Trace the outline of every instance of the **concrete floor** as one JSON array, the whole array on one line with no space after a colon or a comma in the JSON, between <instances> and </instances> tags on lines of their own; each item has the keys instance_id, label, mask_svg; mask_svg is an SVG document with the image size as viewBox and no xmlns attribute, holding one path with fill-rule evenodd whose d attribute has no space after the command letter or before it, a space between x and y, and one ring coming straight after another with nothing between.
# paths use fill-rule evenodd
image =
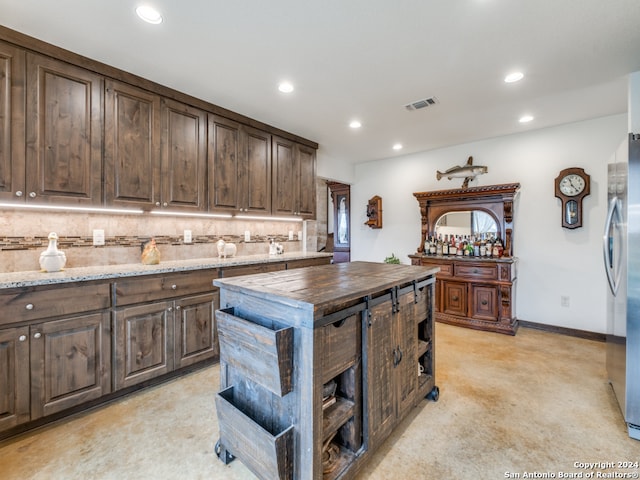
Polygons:
<instances>
[{"instance_id":1,"label":"concrete floor","mask_svg":"<svg viewBox=\"0 0 640 480\"><path fill-rule=\"evenodd\" d=\"M522 478L613 478L602 475L617 472L640 474L640 469L601 466L594 469L581 468L575 463L640 461L640 442L630 439L606 376L604 343L521 328L514 337L437 324L436 377L440 392L439 402L422 402L397 429L366 466L359 479L483 479ZM149 479L251 479L255 478L238 460L225 466L212 451L219 434L213 399L220 383L217 365L181 378L0 444L0 478L4 480ZM535 477L536 473L556 476Z\"/></svg>"}]
</instances>

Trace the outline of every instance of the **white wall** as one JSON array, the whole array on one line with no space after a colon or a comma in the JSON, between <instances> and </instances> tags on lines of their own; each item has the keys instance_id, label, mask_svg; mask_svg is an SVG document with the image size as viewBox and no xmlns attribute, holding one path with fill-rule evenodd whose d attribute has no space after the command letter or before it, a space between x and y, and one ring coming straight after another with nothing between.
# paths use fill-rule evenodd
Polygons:
<instances>
[{"instance_id":1,"label":"white wall","mask_svg":"<svg viewBox=\"0 0 640 480\"><path fill-rule=\"evenodd\" d=\"M602 333L606 333L606 280L603 269L602 238L606 209L606 185L607 163L627 133L627 114L621 114L592 120L475 142L442 149L356 165L351 192L352 260L381 261L393 252L406 264L410 263L407 255L415 253L420 241L420 213L413 192L458 188L462 183L461 179L436 181L436 170L442 171L465 162L469 156L473 156L475 165L488 165L488 173L478 178L470 186L520 182L521 188L515 211L514 246L519 263L516 303L516 315L522 320ZM554 197L554 180L562 168L582 167L591 177L591 194L585 198L583 205L583 227L574 230L562 229L560 201ZM383 228L375 231L364 225L367 200L375 195L381 195L383 204ZM560 296L570 296L570 307L561 307Z\"/></svg>"}]
</instances>

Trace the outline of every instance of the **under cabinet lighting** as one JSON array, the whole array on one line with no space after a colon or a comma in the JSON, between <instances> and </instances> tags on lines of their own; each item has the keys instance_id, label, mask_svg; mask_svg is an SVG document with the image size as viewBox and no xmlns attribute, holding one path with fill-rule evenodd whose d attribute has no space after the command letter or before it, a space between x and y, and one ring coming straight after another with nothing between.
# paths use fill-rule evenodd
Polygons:
<instances>
[{"instance_id":1,"label":"under cabinet lighting","mask_svg":"<svg viewBox=\"0 0 640 480\"><path fill-rule=\"evenodd\" d=\"M526 123L531 122L534 118L533 116L529 115L523 115L519 120L520 123Z\"/></svg>"},{"instance_id":2,"label":"under cabinet lighting","mask_svg":"<svg viewBox=\"0 0 640 480\"><path fill-rule=\"evenodd\" d=\"M284 221L297 222L301 222L304 220L299 217L277 217L261 216L241 215L237 215L233 218L245 220L253 220L276 221Z\"/></svg>"},{"instance_id":3,"label":"under cabinet lighting","mask_svg":"<svg viewBox=\"0 0 640 480\"><path fill-rule=\"evenodd\" d=\"M201 217L206 218L230 218L233 216L230 214L211 214L207 213L187 212L181 212L162 210L152 210L148 213L156 215L173 216Z\"/></svg>"},{"instance_id":4,"label":"under cabinet lighting","mask_svg":"<svg viewBox=\"0 0 640 480\"><path fill-rule=\"evenodd\" d=\"M398 143L394 144L392 148L397 151L402 149L403 148L402 144Z\"/></svg>"},{"instance_id":5,"label":"under cabinet lighting","mask_svg":"<svg viewBox=\"0 0 640 480\"><path fill-rule=\"evenodd\" d=\"M43 210L53 210L67 212L77 212L104 213L137 214L142 214L144 210L138 209L118 209L112 208L90 207L67 206L57 205L31 204L0 203L0 208L13 208L20 209Z\"/></svg>"},{"instance_id":6,"label":"under cabinet lighting","mask_svg":"<svg viewBox=\"0 0 640 480\"><path fill-rule=\"evenodd\" d=\"M357 120L354 120L350 122L349 127L353 129L357 129L362 127L361 122Z\"/></svg>"}]
</instances>

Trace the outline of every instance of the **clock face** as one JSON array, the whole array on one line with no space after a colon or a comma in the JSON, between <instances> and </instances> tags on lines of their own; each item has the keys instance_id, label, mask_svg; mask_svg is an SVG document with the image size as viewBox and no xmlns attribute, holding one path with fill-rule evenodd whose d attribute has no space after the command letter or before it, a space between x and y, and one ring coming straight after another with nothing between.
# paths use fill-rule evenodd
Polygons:
<instances>
[{"instance_id":1,"label":"clock face","mask_svg":"<svg viewBox=\"0 0 640 480\"><path fill-rule=\"evenodd\" d=\"M567 196L575 196L579 194L584 190L585 186L585 182L584 178L577 174L569 174L564 177L560 180L559 186L560 192Z\"/></svg>"}]
</instances>

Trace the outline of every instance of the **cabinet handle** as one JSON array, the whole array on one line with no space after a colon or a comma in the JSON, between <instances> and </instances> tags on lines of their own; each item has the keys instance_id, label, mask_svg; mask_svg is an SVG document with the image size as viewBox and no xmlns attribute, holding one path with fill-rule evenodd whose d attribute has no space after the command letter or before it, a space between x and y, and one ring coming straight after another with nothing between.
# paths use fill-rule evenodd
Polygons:
<instances>
[{"instance_id":1,"label":"cabinet handle","mask_svg":"<svg viewBox=\"0 0 640 480\"><path fill-rule=\"evenodd\" d=\"M30 192L29 195L30 198L34 198L38 195L34 192Z\"/></svg>"},{"instance_id":2,"label":"cabinet handle","mask_svg":"<svg viewBox=\"0 0 640 480\"><path fill-rule=\"evenodd\" d=\"M454 301L458 301L459 299L459 297L457 296L452 296L452 300Z\"/></svg>"},{"instance_id":3,"label":"cabinet handle","mask_svg":"<svg viewBox=\"0 0 640 480\"><path fill-rule=\"evenodd\" d=\"M23 192L21 191L16 191L15 195L17 196L15 197L21 197L23 196Z\"/></svg>"},{"instance_id":4,"label":"cabinet handle","mask_svg":"<svg viewBox=\"0 0 640 480\"><path fill-rule=\"evenodd\" d=\"M483 305L487 305L488 303L488 301L486 300L484 300L480 303Z\"/></svg>"},{"instance_id":5,"label":"cabinet handle","mask_svg":"<svg viewBox=\"0 0 640 480\"><path fill-rule=\"evenodd\" d=\"M174 283L171 287L172 290L176 290L177 289L177 285L175 284Z\"/></svg>"},{"instance_id":6,"label":"cabinet handle","mask_svg":"<svg viewBox=\"0 0 640 480\"><path fill-rule=\"evenodd\" d=\"M18 339L20 342L24 342L27 338L26 335L20 335Z\"/></svg>"},{"instance_id":7,"label":"cabinet handle","mask_svg":"<svg viewBox=\"0 0 640 480\"><path fill-rule=\"evenodd\" d=\"M176 310L180 310L181 308L181 307L179 304L177 307L176 305Z\"/></svg>"},{"instance_id":8,"label":"cabinet handle","mask_svg":"<svg viewBox=\"0 0 640 480\"><path fill-rule=\"evenodd\" d=\"M172 307L168 307L167 310L168 312L172 312L173 310L173 308Z\"/></svg>"},{"instance_id":9,"label":"cabinet handle","mask_svg":"<svg viewBox=\"0 0 640 480\"><path fill-rule=\"evenodd\" d=\"M398 352L399 356L398 361L398 365L402 360L403 356L403 352L402 351L400 348L400 346L398 346Z\"/></svg>"},{"instance_id":10,"label":"cabinet handle","mask_svg":"<svg viewBox=\"0 0 640 480\"><path fill-rule=\"evenodd\" d=\"M39 339L41 337L41 333L40 332L36 332L33 336L35 337L33 338Z\"/></svg>"},{"instance_id":11,"label":"cabinet handle","mask_svg":"<svg viewBox=\"0 0 640 480\"><path fill-rule=\"evenodd\" d=\"M34 305L30 303L25 306L26 311L27 310L33 310L34 306Z\"/></svg>"},{"instance_id":12,"label":"cabinet handle","mask_svg":"<svg viewBox=\"0 0 640 480\"><path fill-rule=\"evenodd\" d=\"M475 274L479 273L479 269L475 268L474 270L473 268L473 273Z\"/></svg>"}]
</instances>

